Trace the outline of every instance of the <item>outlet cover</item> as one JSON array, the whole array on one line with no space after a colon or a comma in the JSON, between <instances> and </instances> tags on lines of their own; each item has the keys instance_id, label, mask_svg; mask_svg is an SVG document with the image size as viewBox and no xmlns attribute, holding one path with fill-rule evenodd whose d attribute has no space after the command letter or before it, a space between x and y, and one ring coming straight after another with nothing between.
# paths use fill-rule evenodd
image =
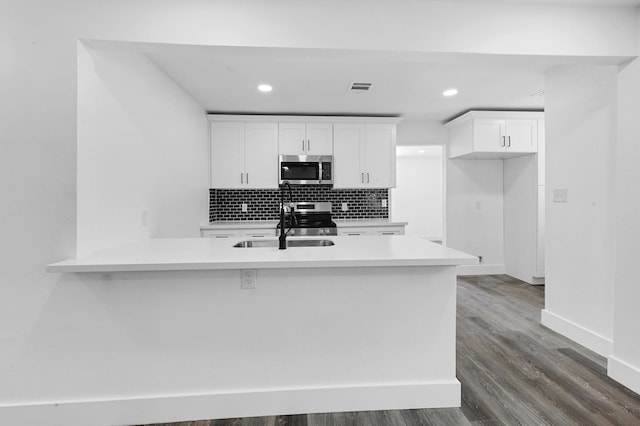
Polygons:
<instances>
[{"instance_id":1,"label":"outlet cover","mask_svg":"<svg viewBox=\"0 0 640 426\"><path fill-rule=\"evenodd\" d=\"M241 289L255 289L257 281L257 269L243 269L241 277Z\"/></svg>"},{"instance_id":2,"label":"outlet cover","mask_svg":"<svg viewBox=\"0 0 640 426\"><path fill-rule=\"evenodd\" d=\"M247 212L248 210L248 205L246 203L242 203L244 204L241 204L241 208L242 212Z\"/></svg>"},{"instance_id":3,"label":"outlet cover","mask_svg":"<svg viewBox=\"0 0 640 426\"><path fill-rule=\"evenodd\" d=\"M568 192L567 188L554 188L553 191L553 202L556 203L566 203L568 198Z\"/></svg>"},{"instance_id":4,"label":"outlet cover","mask_svg":"<svg viewBox=\"0 0 640 426\"><path fill-rule=\"evenodd\" d=\"M344 201L341 205L341 209L343 212L348 211L348 204L345 202Z\"/></svg>"}]
</instances>

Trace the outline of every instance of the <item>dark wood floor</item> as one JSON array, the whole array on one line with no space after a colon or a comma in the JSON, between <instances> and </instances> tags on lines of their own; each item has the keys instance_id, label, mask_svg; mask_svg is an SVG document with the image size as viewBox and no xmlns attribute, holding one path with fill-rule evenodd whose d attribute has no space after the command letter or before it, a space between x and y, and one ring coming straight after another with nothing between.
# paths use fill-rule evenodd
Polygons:
<instances>
[{"instance_id":1,"label":"dark wood floor","mask_svg":"<svg viewBox=\"0 0 640 426\"><path fill-rule=\"evenodd\" d=\"M544 287L529 285L504 275L462 277L458 278L457 376L462 385L462 408L333 413L218 420L204 420L170 424L176 426L267 426L286 425L317 426L388 425L393 426L440 425L640 425L640 396L620 385L606 376L606 359L584 348L540 325L540 312L544 304Z\"/></svg>"}]
</instances>

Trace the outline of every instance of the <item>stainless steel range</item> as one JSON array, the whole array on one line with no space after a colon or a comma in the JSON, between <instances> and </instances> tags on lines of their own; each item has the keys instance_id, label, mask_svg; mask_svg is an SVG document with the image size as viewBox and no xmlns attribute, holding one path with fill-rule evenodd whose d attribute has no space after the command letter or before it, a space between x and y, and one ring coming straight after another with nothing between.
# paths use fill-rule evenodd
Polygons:
<instances>
[{"instance_id":1,"label":"stainless steel range","mask_svg":"<svg viewBox=\"0 0 640 426\"><path fill-rule=\"evenodd\" d=\"M330 202L297 202L293 203L295 220L292 226L290 216L286 215L286 225L287 229L291 225L291 229L288 236L314 236L337 235L337 229L336 225L331 218L331 210L332 206Z\"/></svg>"}]
</instances>

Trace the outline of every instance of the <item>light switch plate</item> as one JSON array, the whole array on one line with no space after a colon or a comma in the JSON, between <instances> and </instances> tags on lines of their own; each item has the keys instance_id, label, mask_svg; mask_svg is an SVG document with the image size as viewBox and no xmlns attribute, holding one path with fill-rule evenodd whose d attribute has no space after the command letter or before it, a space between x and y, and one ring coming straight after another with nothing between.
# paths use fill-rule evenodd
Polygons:
<instances>
[{"instance_id":1,"label":"light switch plate","mask_svg":"<svg viewBox=\"0 0 640 426\"><path fill-rule=\"evenodd\" d=\"M344 203L341 203L341 210L344 211L348 211L348 204L346 202L342 202Z\"/></svg>"},{"instance_id":2,"label":"light switch plate","mask_svg":"<svg viewBox=\"0 0 640 426\"><path fill-rule=\"evenodd\" d=\"M556 203L566 203L568 198L568 192L567 188L554 188L553 191L553 202Z\"/></svg>"}]
</instances>

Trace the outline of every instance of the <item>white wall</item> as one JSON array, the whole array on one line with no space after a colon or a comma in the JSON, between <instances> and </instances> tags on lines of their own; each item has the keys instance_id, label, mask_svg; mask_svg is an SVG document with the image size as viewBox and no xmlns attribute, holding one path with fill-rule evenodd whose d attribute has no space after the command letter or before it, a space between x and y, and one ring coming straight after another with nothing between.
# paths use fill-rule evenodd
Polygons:
<instances>
[{"instance_id":1,"label":"white wall","mask_svg":"<svg viewBox=\"0 0 640 426\"><path fill-rule=\"evenodd\" d=\"M82 0L5 0L0 3L0 54L4 61L0 71L0 193L2 197L0 236L0 408L15 403L30 405L38 401L76 400L102 397L95 389L125 379L122 367L134 359L146 359L156 367L157 379L171 388L174 381L186 376L192 377L186 388L193 393L207 386L180 354L170 358L161 356L163 347L197 347L202 337L194 333L170 332L162 335L163 345L148 353L139 347L136 340L162 333L149 318L156 318L157 277L145 288L110 287L108 277L96 276L83 285L70 276L44 273L44 264L76 256L77 80L77 39L94 39L219 45L395 50L434 52L631 56L637 54L636 21L629 9L542 5L401 0L384 2L298 1L221 0L214 2L199 0L86 1ZM133 299L140 301L128 320L135 322L136 335L122 335L126 325L118 313ZM181 293L182 300L169 315L189 315L198 297ZM108 353L111 364L106 368L95 363L95 353ZM155 389L133 382L128 389L129 395ZM127 396L120 393L108 396L117 400ZM83 387L84 373L92 387ZM362 14L363 5L368 8L368 17ZM178 364L188 371L171 368Z\"/></svg>"},{"instance_id":2,"label":"white wall","mask_svg":"<svg viewBox=\"0 0 640 426\"><path fill-rule=\"evenodd\" d=\"M482 264L476 267L459 267L460 273L504 273L504 229L503 160L480 160L448 159L446 165L446 245L476 256L482 256Z\"/></svg>"},{"instance_id":3,"label":"white wall","mask_svg":"<svg viewBox=\"0 0 640 426\"><path fill-rule=\"evenodd\" d=\"M447 130L439 121L404 118L397 126L397 145L442 145L447 143Z\"/></svg>"},{"instance_id":4,"label":"white wall","mask_svg":"<svg viewBox=\"0 0 640 426\"><path fill-rule=\"evenodd\" d=\"M434 240L442 240L443 232L443 150L441 146L423 147L426 155L398 156L396 168L397 172L396 183L396 188L391 190L391 220L396 221L403 221L408 222L404 232L409 235L422 235Z\"/></svg>"},{"instance_id":5,"label":"white wall","mask_svg":"<svg viewBox=\"0 0 640 426\"><path fill-rule=\"evenodd\" d=\"M77 245L78 256L103 248L116 246L150 237L199 237L199 224L208 222L208 137L205 111L144 56L136 53L95 50L78 43L78 74Z\"/></svg>"},{"instance_id":6,"label":"white wall","mask_svg":"<svg viewBox=\"0 0 640 426\"><path fill-rule=\"evenodd\" d=\"M638 111L640 111L640 62L636 60L620 72L618 92L618 131L616 209L616 241L613 340L613 353L609 359L608 372L610 376L619 381L636 392L640 394L640 310L637 305L640 300L640 287L636 268L640 257L640 191L638 187L640 180L640 126L638 126Z\"/></svg>"},{"instance_id":7,"label":"white wall","mask_svg":"<svg viewBox=\"0 0 640 426\"><path fill-rule=\"evenodd\" d=\"M614 214L615 186L617 68L610 66L570 66L553 69L546 76L545 94L546 126L546 286L545 308L542 317L543 323L603 355L610 355L613 329L613 287L615 240ZM551 202L555 188L567 188L568 198L566 203Z\"/></svg>"}]
</instances>

